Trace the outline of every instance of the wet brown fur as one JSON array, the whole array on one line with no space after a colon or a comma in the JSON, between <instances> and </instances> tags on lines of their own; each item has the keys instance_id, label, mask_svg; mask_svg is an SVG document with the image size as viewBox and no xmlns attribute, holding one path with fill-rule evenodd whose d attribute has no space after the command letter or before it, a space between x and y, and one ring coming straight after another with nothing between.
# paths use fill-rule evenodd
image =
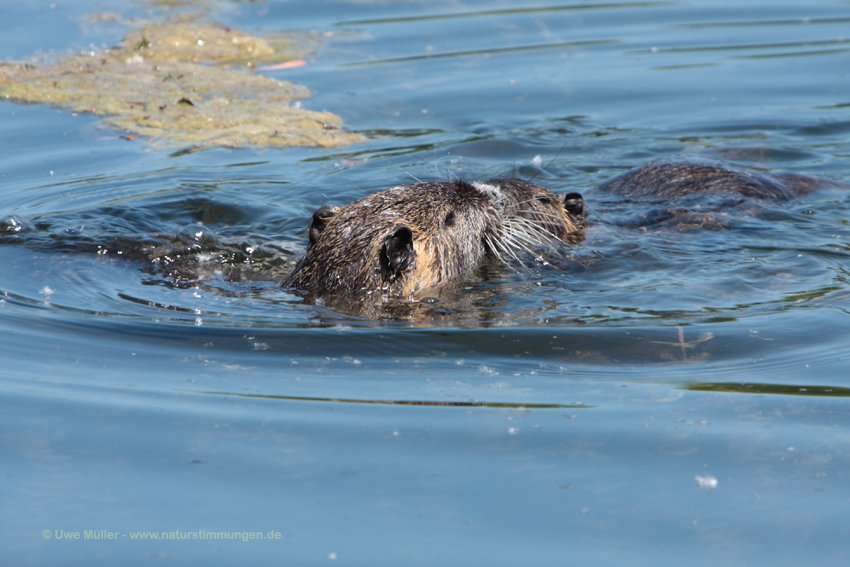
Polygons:
<instances>
[{"instance_id":1,"label":"wet brown fur","mask_svg":"<svg viewBox=\"0 0 850 567\"><path fill-rule=\"evenodd\" d=\"M804 195L816 189L844 187L842 184L808 175L784 171L774 171L769 174L733 168L720 163L709 161L662 161L633 169L602 183L593 190L593 194L633 199L668 199L701 193L720 192L736 194L749 199L783 201Z\"/></svg>"},{"instance_id":2,"label":"wet brown fur","mask_svg":"<svg viewBox=\"0 0 850 567\"><path fill-rule=\"evenodd\" d=\"M372 297L378 302L387 297L419 298L428 295L438 295L444 289L460 282L489 254L505 257L515 256L537 244L566 239L581 228L581 199L577 194L568 194L571 213L566 209L564 200L547 189L528 182L512 179L495 179L482 184L472 184L462 181L405 185L378 192L343 208L323 207L314 215L309 232L311 241L305 256L282 282L283 286L304 291L310 298L329 300L338 303Z\"/></svg>"}]
</instances>

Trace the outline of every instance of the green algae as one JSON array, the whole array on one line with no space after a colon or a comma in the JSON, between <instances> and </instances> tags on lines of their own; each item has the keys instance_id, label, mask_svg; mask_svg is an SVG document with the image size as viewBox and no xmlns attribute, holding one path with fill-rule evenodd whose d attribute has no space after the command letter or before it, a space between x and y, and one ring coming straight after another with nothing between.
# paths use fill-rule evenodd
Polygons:
<instances>
[{"instance_id":1,"label":"green algae","mask_svg":"<svg viewBox=\"0 0 850 567\"><path fill-rule=\"evenodd\" d=\"M282 36L254 36L240 30L211 24L185 22L166 25L155 25L131 32L123 40L119 46L125 50L133 51L150 61L184 61L197 63L202 62L218 64L241 65L253 67L260 63L269 63L296 59L304 55L305 49L296 45L295 40Z\"/></svg>"},{"instance_id":2,"label":"green algae","mask_svg":"<svg viewBox=\"0 0 850 567\"><path fill-rule=\"evenodd\" d=\"M185 144L201 147L277 147L300 146L334 147L362 141L364 137L341 129L342 119L334 114L301 109L291 103L309 97L312 93L304 87L254 73L248 69L263 63L291 61L302 55L305 49L284 36L253 36L242 31L206 23L182 22L152 25L129 33L118 46L104 51L68 56L51 65L0 63L0 98L29 103L42 103L98 115L108 124L152 139L155 145L171 146Z\"/></svg>"}]
</instances>

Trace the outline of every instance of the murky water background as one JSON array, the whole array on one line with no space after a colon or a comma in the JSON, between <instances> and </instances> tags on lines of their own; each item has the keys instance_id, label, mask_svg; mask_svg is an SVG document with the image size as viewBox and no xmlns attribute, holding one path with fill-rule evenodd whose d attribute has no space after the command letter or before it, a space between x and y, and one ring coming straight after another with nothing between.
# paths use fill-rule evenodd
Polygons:
<instances>
[{"instance_id":1,"label":"murky water background","mask_svg":"<svg viewBox=\"0 0 850 567\"><path fill-rule=\"evenodd\" d=\"M828 190L787 204L699 203L722 229L685 229L635 220L653 216L652 206L605 202L587 193L594 185L627 169L670 154L725 160L745 168L793 170L849 182L850 4L836 0L748 2L475 2L319 3L311 1L210 4L210 19L251 31L310 30L323 42L304 67L267 73L315 90L305 107L337 113L370 141L341 149L161 151L101 125L97 118L41 106L0 104L0 214L30 223L32 230L0 240L0 474L0 524L4 563L12 565L146 565L160 561L216 565L551 564L755 565L844 564L850 554L848 392L850 195ZM549 254L550 265L486 266L444 316L422 321L367 321L312 305L273 285L306 245L304 230L312 210L415 179L483 178L517 175L555 190L586 193L591 222L583 244ZM52 50L98 49L120 41L130 17L164 18L170 10L136 3L89 2L4 5L0 56L15 60ZM263 250L235 282L213 274L197 285L178 286L145 263L90 251L90 243L172 234L199 222L212 231L227 250ZM272 541L198 537L204 532L272 532ZM123 15L120 22L94 23L86 15L107 9ZM132 539L135 532L157 532L159 541ZM116 533L115 539L92 539L97 529Z\"/></svg>"}]
</instances>

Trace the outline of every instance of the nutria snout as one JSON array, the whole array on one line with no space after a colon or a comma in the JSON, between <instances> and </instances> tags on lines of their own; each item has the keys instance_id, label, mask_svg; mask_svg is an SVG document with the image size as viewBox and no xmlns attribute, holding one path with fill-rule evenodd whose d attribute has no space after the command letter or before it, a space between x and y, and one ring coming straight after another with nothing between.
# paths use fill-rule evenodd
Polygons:
<instances>
[{"instance_id":1,"label":"nutria snout","mask_svg":"<svg viewBox=\"0 0 850 567\"><path fill-rule=\"evenodd\" d=\"M372 297L379 302L388 298L417 298L436 294L463 281L488 254L507 261L539 246L565 240L580 230L583 220L583 202L579 193L568 193L561 198L542 186L516 179L493 179L482 183L471 183L463 181L422 183L394 187L368 196L345 207L323 206L314 213L308 230L309 242L307 251L290 274L281 282L283 286L303 291L314 300L332 300L336 303Z\"/></svg>"}]
</instances>

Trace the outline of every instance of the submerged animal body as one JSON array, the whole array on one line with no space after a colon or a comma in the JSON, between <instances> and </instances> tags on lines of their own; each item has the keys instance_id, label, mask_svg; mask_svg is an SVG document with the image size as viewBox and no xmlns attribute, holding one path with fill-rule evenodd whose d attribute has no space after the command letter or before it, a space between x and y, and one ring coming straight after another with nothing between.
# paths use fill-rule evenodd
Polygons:
<instances>
[{"instance_id":1,"label":"submerged animal body","mask_svg":"<svg viewBox=\"0 0 850 567\"><path fill-rule=\"evenodd\" d=\"M775 171L768 174L730 167L714 161L672 160L667 159L630 170L604 182L592 190L593 194L610 198L651 200L668 199L708 193L721 193L734 194L745 198L759 200L786 201L806 194L816 189L845 187L842 184L808 175L785 171Z\"/></svg>"},{"instance_id":2,"label":"submerged animal body","mask_svg":"<svg viewBox=\"0 0 850 567\"><path fill-rule=\"evenodd\" d=\"M580 231L583 216L581 196L573 192L561 197L540 186L518 179L493 179L480 184L460 181L403 185L376 193L345 207L325 206L316 211L311 220L307 252L294 269L282 282L282 286L302 290L310 298L338 304L371 296L377 300L394 297L413 298L435 295L463 280L489 255L507 259L544 244L565 240Z\"/></svg>"}]
</instances>

